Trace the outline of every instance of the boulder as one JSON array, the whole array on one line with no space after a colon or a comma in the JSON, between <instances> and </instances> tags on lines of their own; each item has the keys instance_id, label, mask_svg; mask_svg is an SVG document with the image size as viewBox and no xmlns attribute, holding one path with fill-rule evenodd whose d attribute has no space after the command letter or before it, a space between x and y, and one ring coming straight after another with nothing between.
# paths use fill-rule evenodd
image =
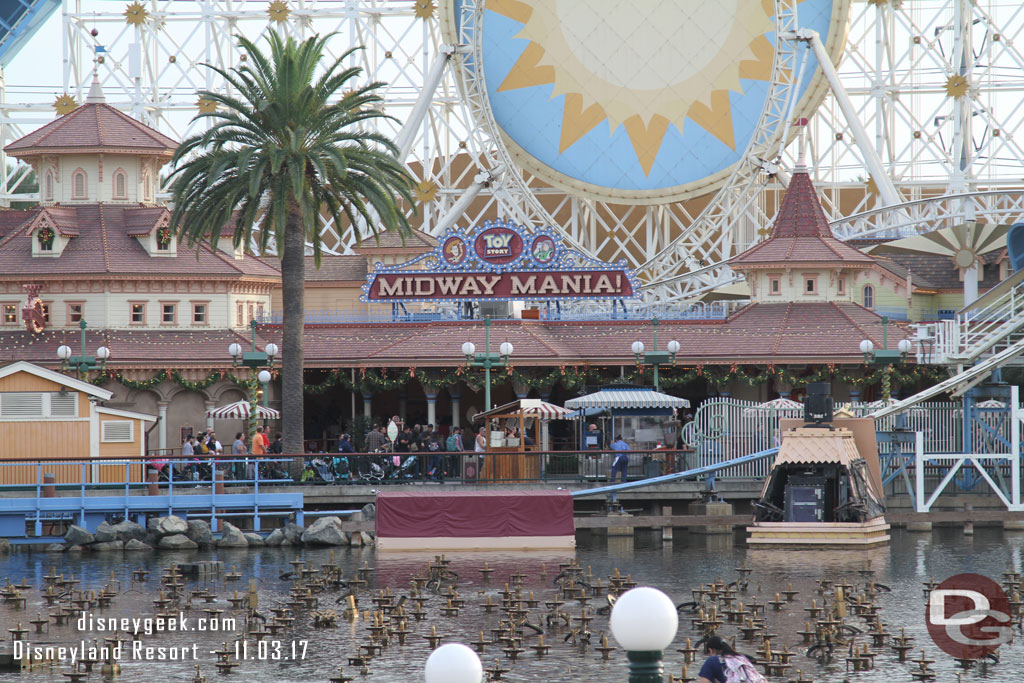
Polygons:
<instances>
[{"instance_id":1,"label":"boulder","mask_svg":"<svg viewBox=\"0 0 1024 683\"><path fill-rule=\"evenodd\" d=\"M364 546L370 546L375 545L375 539L371 533L363 531L364 532L359 532Z\"/></svg>"},{"instance_id":2,"label":"boulder","mask_svg":"<svg viewBox=\"0 0 1024 683\"><path fill-rule=\"evenodd\" d=\"M97 528L95 535L95 539L97 543L103 543L118 540L116 532L113 527L108 522L104 521Z\"/></svg>"},{"instance_id":3,"label":"boulder","mask_svg":"<svg viewBox=\"0 0 1024 683\"><path fill-rule=\"evenodd\" d=\"M361 509L362 518L367 521L374 521L376 513L376 504L371 502L363 506Z\"/></svg>"},{"instance_id":4,"label":"boulder","mask_svg":"<svg viewBox=\"0 0 1024 683\"><path fill-rule=\"evenodd\" d=\"M127 520L113 526L112 529L116 536L116 540L121 540L127 542L133 539L143 541L147 535L146 529L140 525L134 522Z\"/></svg>"},{"instance_id":5,"label":"boulder","mask_svg":"<svg viewBox=\"0 0 1024 683\"><path fill-rule=\"evenodd\" d=\"M237 527L229 523L224 522L220 540L217 541L217 547L225 548L229 548L233 547L238 548L248 547L249 544L244 535Z\"/></svg>"},{"instance_id":6,"label":"boulder","mask_svg":"<svg viewBox=\"0 0 1024 683\"><path fill-rule=\"evenodd\" d=\"M286 538L289 544L294 545L299 545L301 542L301 537L305 530L303 526L293 523L287 523L283 529Z\"/></svg>"},{"instance_id":7,"label":"boulder","mask_svg":"<svg viewBox=\"0 0 1024 683\"><path fill-rule=\"evenodd\" d=\"M75 525L71 525L64 537L65 541L68 546L75 546L93 543L96 540L94 536L82 527Z\"/></svg>"},{"instance_id":8,"label":"boulder","mask_svg":"<svg viewBox=\"0 0 1024 683\"><path fill-rule=\"evenodd\" d=\"M188 530L185 535L201 547L209 546L213 544L213 536L209 524L203 520L188 520L187 524Z\"/></svg>"},{"instance_id":9,"label":"boulder","mask_svg":"<svg viewBox=\"0 0 1024 683\"><path fill-rule=\"evenodd\" d=\"M85 547L81 545L76 545L72 546L66 548L66 552L71 553L82 553Z\"/></svg>"},{"instance_id":10,"label":"boulder","mask_svg":"<svg viewBox=\"0 0 1024 683\"><path fill-rule=\"evenodd\" d=\"M304 531L301 536L301 541L304 544L315 545L344 545L346 542L346 535L341 528L341 520L337 517L330 516L319 518Z\"/></svg>"},{"instance_id":11,"label":"boulder","mask_svg":"<svg viewBox=\"0 0 1024 683\"><path fill-rule=\"evenodd\" d=\"M9 540L5 538L0 538L0 554L5 554L11 552L12 546Z\"/></svg>"},{"instance_id":12,"label":"boulder","mask_svg":"<svg viewBox=\"0 0 1024 683\"><path fill-rule=\"evenodd\" d=\"M45 552L54 553L63 553L66 549L65 544L59 543L48 544L45 548Z\"/></svg>"},{"instance_id":13,"label":"boulder","mask_svg":"<svg viewBox=\"0 0 1024 683\"><path fill-rule=\"evenodd\" d=\"M158 536L164 536L182 534L186 534L188 530L188 525L185 520L174 515L147 520L147 528L151 531L155 532Z\"/></svg>"},{"instance_id":14,"label":"boulder","mask_svg":"<svg viewBox=\"0 0 1024 683\"><path fill-rule=\"evenodd\" d=\"M124 546L124 551L144 551L153 550L153 548L145 543L137 539L130 539Z\"/></svg>"},{"instance_id":15,"label":"boulder","mask_svg":"<svg viewBox=\"0 0 1024 683\"><path fill-rule=\"evenodd\" d=\"M173 534L161 538L159 542L159 547L165 549L197 549L198 545L184 534Z\"/></svg>"},{"instance_id":16,"label":"boulder","mask_svg":"<svg viewBox=\"0 0 1024 683\"><path fill-rule=\"evenodd\" d=\"M256 533L250 532L248 533L244 533L243 535L247 541L250 547L261 547L265 545L263 537Z\"/></svg>"},{"instance_id":17,"label":"boulder","mask_svg":"<svg viewBox=\"0 0 1024 683\"><path fill-rule=\"evenodd\" d=\"M264 540L264 545L275 547L280 546L286 542L286 538L283 529L279 528L271 532Z\"/></svg>"},{"instance_id":18,"label":"boulder","mask_svg":"<svg viewBox=\"0 0 1024 683\"><path fill-rule=\"evenodd\" d=\"M124 550L124 542L119 540L111 540L113 541L98 542L91 545L90 549L96 552L119 551Z\"/></svg>"}]
</instances>

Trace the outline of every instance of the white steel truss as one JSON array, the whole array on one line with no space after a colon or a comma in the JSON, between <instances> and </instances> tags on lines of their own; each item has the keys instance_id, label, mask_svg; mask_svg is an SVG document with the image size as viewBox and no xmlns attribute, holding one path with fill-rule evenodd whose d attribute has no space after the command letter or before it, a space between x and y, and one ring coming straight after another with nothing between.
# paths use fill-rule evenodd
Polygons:
<instances>
[{"instance_id":1,"label":"white steel truss","mask_svg":"<svg viewBox=\"0 0 1024 683\"><path fill-rule=\"evenodd\" d=\"M778 140L791 138L788 95L807 48L779 39L770 96L748 154L710 203L625 206L586 199L546 186L514 166L491 128L480 82L464 69L447 67L427 105L420 95L439 59L481 64L472 34L474 16L485 0L465 1L462 19L467 43L454 53L443 43L436 8L427 0L140 0L142 20L129 21L129 0L62 0L62 83L0 82L0 133L5 144L52 118L54 98L65 93L81 101L96 68L110 102L178 140L189 133L200 90L224 87L203 62L227 69L239 64L238 33L255 40L271 29L301 36L330 32L329 52L336 56L352 46L365 46L354 58L366 71L366 80L385 82L383 110L395 119L381 122L382 130L396 138L417 107L426 111L416 132L403 135L409 167L420 180L417 225L431 232L447 215L463 228L500 215L528 225L552 224L581 250L604 261L624 258L638 270L651 299L682 301L734 278L724 261L763 237L784 188L792 157L777 152ZM834 95L827 96L808 127L814 178L839 238L921 232L972 219L1003 222L1018 218L1024 198L1024 149L1017 137L1024 126L1024 54L1014 38L1024 33L1024 5L1008 0L873 0L852 3L844 58L837 70L851 108L873 141L877 155L906 204L880 208L876 183L869 181L863 158ZM794 0L776 0L777 33L784 35L801 29ZM357 238L351 227L323 223L325 244L344 252ZM17 198L27 175L22 166L1 177L0 202ZM97 65L96 45L106 48Z\"/></svg>"}]
</instances>

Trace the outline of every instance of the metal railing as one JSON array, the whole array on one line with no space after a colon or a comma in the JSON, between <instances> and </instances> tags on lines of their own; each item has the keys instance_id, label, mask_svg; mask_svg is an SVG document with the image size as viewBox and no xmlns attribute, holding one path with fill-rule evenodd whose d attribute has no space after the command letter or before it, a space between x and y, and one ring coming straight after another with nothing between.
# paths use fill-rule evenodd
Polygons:
<instances>
[{"instance_id":1,"label":"metal railing","mask_svg":"<svg viewBox=\"0 0 1024 683\"><path fill-rule=\"evenodd\" d=\"M749 300L727 301L701 302L687 305L653 304L630 302L612 304L604 302L580 302L562 303L557 306L552 302L527 302L526 310L533 311L532 317L520 310L510 310L506 313L489 314L492 320L528 319L569 321L646 320L721 320L748 303ZM467 310L460 302L434 304L378 305L331 310L306 310L305 323L310 325L376 323L413 323L475 320L483 317L480 313ZM282 324L283 312L273 311L256 317L261 324Z\"/></svg>"}]
</instances>

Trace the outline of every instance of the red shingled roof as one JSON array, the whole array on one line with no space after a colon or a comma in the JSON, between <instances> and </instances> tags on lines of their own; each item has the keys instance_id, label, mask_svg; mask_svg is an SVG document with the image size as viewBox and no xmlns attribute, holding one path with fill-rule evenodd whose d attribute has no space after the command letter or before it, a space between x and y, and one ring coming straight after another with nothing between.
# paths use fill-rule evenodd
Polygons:
<instances>
[{"instance_id":1,"label":"red shingled roof","mask_svg":"<svg viewBox=\"0 0 1024 683\"><path fill-rule=\"evenodd\" d=\"M432 249L438 245L438 239L422 231L413 229L407 235L395 230L382 232L375 236L365 236L360 243L353 248L357 252L372 252L382 249L394 249L423 252Z\"/></svg>"},{"instance_id":2,"label":"red shingled roof","mask_svg":"<svg viewBox=\"0 0 1024 683\"><path fill-rule=\"evenodd\" d=\"M659 321L659 339L662 349L669 340L678 340L682 347L676 362L681 365L741 363L861 363L860 340L870 338L881 349L882 328L879 316L855 304L812 303L804 304L754 304L723 321ZM468 339L483 351L485 331L482 321L435 322L431 323L310 325L305 330L305 362L310 369L365 366L398 368L453 367L466 363L460 347ZM571 365L585 362L633 365L630 343L638 339L653 349L653 329L650 321L563 322L553 321L493 321L491 338L493 350L506 339L514 344L513 362L517 367ZM224 367L227 346L239 336L227 329L201 332L147 330L89 331L88 350L107 342L112 350L111 365L160 368L171 366ZM26 360L53 365L55 348L65 339L77 339L77 330L49 330L35 337L26 331L0 332L0 361ZM258 347L271 340L281 345L280 326L260 326ZM890 323L887 336L891 347L907 335L903 327Z\"/></svg>"},{"instance_id":3,"label":"red shingled roof","mask_svg":"<svg viewBox=\"0 0 1024 683\"><path fill-rule=\"evenodd\" d=\"M788 262L840 262L851 265L859 264L866 266L874 263L872 257L834 238L810 177L806 171L797 171L793 175L783 201L773 224L768 238L729 261L730 265L740 271L745 267L770 266L781 266Z\"/></svg>"},{"instance_id":4,"label":"red shingled roof","mask_svg":"<svg viewBox=\"0 0 1024 683\"><path fill-rule=\"evenodd\" d=\"M169 216L166 208L95 204L87 205L41 207L29 212L29 220L0 240L0 278L57 277L110 274L176 276L217 277L255 276L276 278L280 276L280 270L266 261L247 255L241 260L214 250L203 244L198 253L184 245L179 245L177 256L151 257L134 235L149 233L145 225L155 226ZM30 232L37 219L41 220L45 216L56 217L62 234L74 235L58 258L32 258Z\"/></svg>"},{"instance_id":5,"label":"red shingled roof","mask_svg":"<svg viewBox=\"0 0 1024 683\"><path fill-rule=\"evenodd\" d=\"M88 103L6 146L5 151L15 157L44 153L53 153L60 150L79 152L95 150L118 151L125 153L169 155L179 146L177 142L114 108L104 103Z\"/></svg>"}]
</instances>

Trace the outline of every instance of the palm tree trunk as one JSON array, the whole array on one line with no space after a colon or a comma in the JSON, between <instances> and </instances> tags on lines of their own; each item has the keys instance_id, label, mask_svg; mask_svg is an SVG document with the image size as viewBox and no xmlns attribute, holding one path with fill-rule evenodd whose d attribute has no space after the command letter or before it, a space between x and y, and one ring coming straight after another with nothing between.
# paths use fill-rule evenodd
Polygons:
<instances>
[{"instance_id":1,"label":"palm tree trunk","mask_svg":"<svg viewBox=\"0 0 1024 683\"><path fill-rule=\"evenodd\" d=\"M283 239L283 253L281 258L283 315L282 354L282 394L283 448L285 454L298 454L304 452L304 334L305 232L299 207L293 204L288 213ZM301 474L302 460L296 462L299 472L292 471L293 477Z\"/></svg>"}]
</instances>

